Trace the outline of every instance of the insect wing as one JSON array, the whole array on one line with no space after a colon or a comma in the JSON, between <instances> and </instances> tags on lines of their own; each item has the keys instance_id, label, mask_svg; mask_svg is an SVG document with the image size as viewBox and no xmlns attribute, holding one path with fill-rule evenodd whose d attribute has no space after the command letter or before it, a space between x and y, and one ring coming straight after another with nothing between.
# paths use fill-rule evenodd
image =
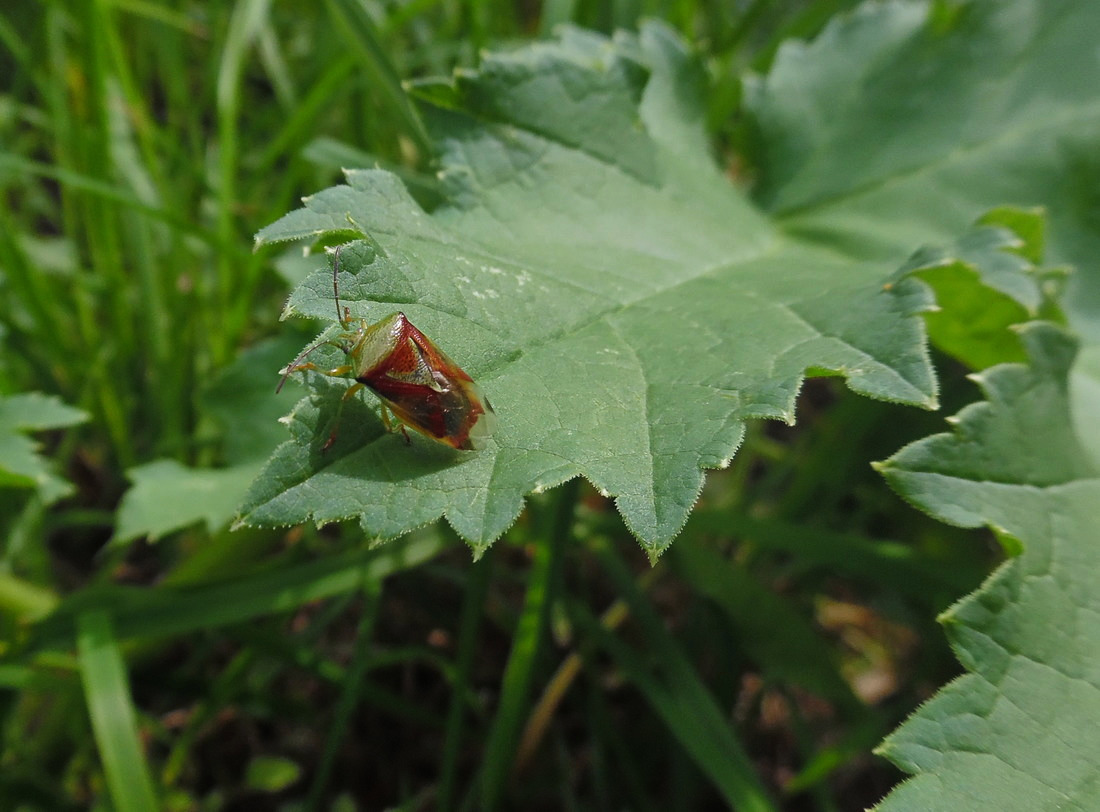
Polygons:
<instances>
[{"instance_id":1,"label":"insect wing","mask_svg":"<svg viewBox=\"0 0 1100 812\"><path fill-rule=\"evenodd\" d=\"M471 377L399 313L393 328L398 337L391 351L357 378L371 388L402 423L438 441L459 449L474 450L482 447L492 431L493 410Z\"/></svg>"}]
</instances>

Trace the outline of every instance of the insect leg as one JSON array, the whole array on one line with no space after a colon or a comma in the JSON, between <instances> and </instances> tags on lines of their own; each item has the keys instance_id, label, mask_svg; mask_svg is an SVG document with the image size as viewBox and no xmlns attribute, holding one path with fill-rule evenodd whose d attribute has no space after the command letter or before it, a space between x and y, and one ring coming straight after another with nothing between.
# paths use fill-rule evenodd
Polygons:
<instances>
[{"instance_id":1,"label":"insect leg","mask_svg":"<svg viewBox=\"0 0 1100 812\"><path fill-rule=\"evenodd\" d=\"M394 428L394 424L389 413L390 410L382 402L380 413L384 426L388 432L393 432ZM407 445L411 445L411 440L403 423L397 420L397 425L403 435Z\"/></svg>"},{"instance_id":2,"label":"insect leg","mask_svg":"<svg viewBox=\"0 0 1100 812\"><path fill-rule=\"evenodd\" d=\"M350 365L343 365L332 369L326 370L317 366L311 362L305 362L291 367L287 372L306 371L304 370L314 371L326 376L335 377L345 377L355 369Z\"/></svg>"},{"instance_id":3,"label":"insect leg","mask_svg":"<svg viewBox=\"0 0 1100 812\"><path fill-rule=\"evenodd\" d=\"M350 365L339 367L333 370L325 371L310 362L302 363L303 359L316 350L327 345L342 346L333 341L322 341L305 350L286 368L282 378L276 390L277 395L292 372L303 370L314 370L326 375L335 376L344 375L353 370Z\"/></svg>"},{"instance_id":4,"label":"insect leg","mask_svg":"<svg viewBox=\"0 0 1100 812\"><path fill-rule=\"evenodd\" d=\"M331 433L321 449L322 454L326 452L334 443L338 434L339 424L345 403L359 391L364 388L364 384L360 383L356 383L349 387L342 397L338 406ZM327 374L321 370L317 370Z\"/></svg>"}]
</instances>

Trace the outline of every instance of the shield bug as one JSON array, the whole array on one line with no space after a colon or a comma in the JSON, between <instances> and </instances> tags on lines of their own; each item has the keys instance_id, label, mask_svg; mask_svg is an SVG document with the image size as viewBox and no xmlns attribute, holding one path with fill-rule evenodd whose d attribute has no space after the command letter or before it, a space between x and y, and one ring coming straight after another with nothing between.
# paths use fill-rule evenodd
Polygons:
<instances>
[{"instance_id":1,"label":"shield bug","mask_svg":"<svg viewBox=\"0 0 1100 812\"><path fill-rule=\"evenodd\" d=\"M285 370L276 392L280 391L290 373L309 370L333 377L351 377L356 381L343 396L340 407L363 388L369 389L382 401L381 417L388 430L394 427L387 413L392 412L407 440L406 426L436 441L460 450L479 450L491 434L495 416L491 405L472 378L408 320L402 312L394 313L371 325L361 319L356 327L347 308L340 305L337 276L340 250L337 246L333 260L333 289L339 323L344 332L306 349ZM311 352L325 345L340 347L349 362L327 371L305 360ZM337 436L335 427L322 451L331 446Z\"/></svg>"}]
</instances>

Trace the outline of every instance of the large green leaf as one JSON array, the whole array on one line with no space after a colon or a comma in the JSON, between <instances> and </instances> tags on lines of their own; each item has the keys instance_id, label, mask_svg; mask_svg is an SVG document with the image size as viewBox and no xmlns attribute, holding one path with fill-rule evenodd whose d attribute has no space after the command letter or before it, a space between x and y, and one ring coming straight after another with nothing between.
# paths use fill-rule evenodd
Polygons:
<instances>
[{"instance_id":1,"label":"large green leaf","mask_svg":"<svg viewBox=\"0 0 1100 812\"><path fill-rule=\"evenodd\" d=\"M971 672L945 688L882 744L880 752L916 776L894 790L880 810L1083 810L1100 808L1100 736L1100 638L1096 621L1100 608L1095 576L1100 567L1100 467L1082 448L1069 414L1067 376L1077 344L1050 324L1034 323L1022 332L1031 365L1001 365L976 376L989 401L965 408L955 419L955 433L933 436L904 449L880 467L890 482L905 498L946 522L968 527L989 526L1020 554L1003 565L980 589L943 614L942 621L961 662Z\"/></svg>"},{"instance_id":2,"label":"large green leaf","mask_svg":"<svg viewBox=\"0 0 1100 812\"><path fill-rule=\"evenodd\" d=\"M760 199L787 234L827 240L849 256L899 258L917 243L947 244L982 211L996 204L1043 205L1049 218L1048 257L1077 264L1065 303L1074 329L1094 344L1100 339L1100 227L1100 68L1095 43L1100 24L1100 5L1084 0L870 4L834 24L812 44L788 44L749 95L762 146ZM945 615L948 632L970 674L949 686L883 746L883 753L917 776L893 793L885 809L1092 809L1100 807L1095 777L1100 758L1095 735L1100 709L1096 688L1100 650L1089 620L1097 610L1095 528L1100 512L1096 478L1100 445L1095 414L1100 400L1095 345L1073 373L1073 415L1065 403L1073 343L1048 325L1022 332L1033 365L997 367L981 377L991 402L963 411L956 433L912 446L884 466L889 479L905 496L946 521L966 526L989 525L1023 554L1000 570L985 587ZM1037 312L1026 278L1045 288L1052 277L1032 273L976 274L981 284L1000 293L981 292L954 245L949 261L930 253L923 269L910 267L936 285L946 321L931 332L949 351L978 365L1014 355L1013 340L997 334L1012 318ZM1033 239L1021 256L1035 262L1041 242Z\"/></svg>"},{"instance_id":3,"label":"large green leaf","mask_svg":"<svg viewBox=\"0 0 1100 812\"><path fill-rule=\"evenodd\" d=\"M258 235L258 241L359 238L341 255L341 294L354 316L374 320L399 308L481 383L498 412L499 425L490 448L478 453L453 452L415 437L411 446L384 431L367 400L354 399L344 412L336 445L322 451L344 383L313 376L316 395L297 404L288 420L294 439L280 448L245 500L241 520L262 525L358 517L370 535L390 537L442 515L475 546L489 543L517 517L524 495L582 474L610 495L644 546L655 556L681 527L700 490L703 468L725 465L737 449L747 417L793 418L794 399L804 374L843 374L853 389L872 396L932 407L936 399L916 313L929 304L922 288L904 279L884 290L888 265L858 262L780 235L711 163L701 125L698 70L680 43L664 28L654 25L614 41L569 30L560 41L486 59L478 72L419 87L442 157L446 205L425 214L393 175L380 171L350 171L347 185L327 190ZM292 295L287 312L333 319L331 272L322 267ZM341 361L336 350L313 358L319 365Z\"/></svg>"},{"instance_id":4,"label":"large green leaf","mask_svg":"<svg viewBox=\"0 0 1100 812\"><path fill-rule=\"evenodd\" d=\"M250 484L262 468L264 461L284 438L277 421L282 411L272 395L275 378L271 371L294 347L293 337L285 336L250 347L208 386L203 395L205 407L223 432L226 467L220 468L188 467L173 459L158 459L126 470L132 486L122 497L112 543L123 544L139 537L154 541L170 533L201 522L211 534L229 524ZM295 382L287 382L292 392L300 391Z\"/></svg>"},{"instance_id":5,"label":"large green leaf","mask_svg":"<svg viewBox=\"0 0 1100 812\"><path fill-rule=\"evenodd\" d=\"M929 3L898 1L868 4L828 27L813 43L785 43L768 75L751 85L747 103L760 130L762 180L757 197L789 234L827 242L848 255L900 261L919 244L949 242L987 209L1004 204L1046 207L1051 223L1047 259L1078 266L1066 303L1076 329L1092 341L1100 340L1100 323L1087 315L1100 310L1100 227L1100 65L1096 53L1100 5L1090 0L979 0Z\"/></svg>"},{"instance_id":6,"label":"large green leaf","mask_svg":"<svg viewBox=\"0 0 1100 812\"><path fill-rule=\"evenodd\" d=\"M1060 295L1066 269L1042 269L1037 263L1043 252L1044 220L1040 213L1004 207L988 213L972 228L948 246L926 246L910 257L897 273L899 279L917 276L932 287L937 301L944 304L924 316L931 340L939 349L960 359L974 369L981 369L1001 362L1025 360L1017 333L1006 328L1041 316L1062 320Z\"/></svg>"},{"instance_id":7,"label":"large green leaf","mask_svg":"<svg viewBox=\"0 0 1100 812\"><path fill-rule=\"evenodd\" d=\"M691 509L705 467L725 464L736 448L744 418L792 418L792 399L804 374L840 373L863 394L928 405L935 399L916 327L904 318L927 305L911 284L880 292L883 276L922 244L951 244L984 210L1006 203L1047 206L1052 215L1050 250L1055 261L1087 258L1100 248L1090 162L1100 129L1094 89L1100 76L1090 44L1100 7L1083 2L981 1L961 4L875 3L834 24L812 45L785 45L769 75L747 94L763 147L758 198L772 215L766 219L713 168L700 125L699 72L672 36L655 25L611 41L570 30L560 41L487 58L480 70L418 88L441 155L444 204L428 216L388 172L358 172L259 234L259 242L291 239L364 240L346 254L344 292L356 316L374 319L400 307L485 384L502 420L495 446L478 456L449 455L437 449L401 450L363 407L356 408L354 441L319 455L340 389L318 382L318 398L297 407L291 421L296 440L282 448L245 501L243 521L264 524L358 516L370 534L388 537L443 513L466 538L484 545L517 515L523 495L581 473L615 498L628 524L653 554L660 551ZM977 365L1020 354L1010 343L982 352L980 345L1009 321L1034 315L1039 299L1018 270L992 271L968 282L968 244L938 258L937 290L973 304L971 335L934 328L946 349ZM332 318L331 287L322 269L292 297L288 312ZM1071 315L1083 325L1093 283L1082 273L1070 300ZM981 308L979 286L998 291L994 309Z\"/></svg>"},{"instance_id":8,"label":"large green leaf","mask_svg":"<svg viewBox=\"0 0 1100 812\"><path fill-rule=\"evenodd\" d=\"M69 494L74 490L71 484L56 474L52 463L38 453L38 445L25 434L29 432L69 427L87 421L87 413L63 403L55 397L38 393L25 393L0 398L0 487L35 488L44 504L48 504Z\"/></svg>"}]
</instances>

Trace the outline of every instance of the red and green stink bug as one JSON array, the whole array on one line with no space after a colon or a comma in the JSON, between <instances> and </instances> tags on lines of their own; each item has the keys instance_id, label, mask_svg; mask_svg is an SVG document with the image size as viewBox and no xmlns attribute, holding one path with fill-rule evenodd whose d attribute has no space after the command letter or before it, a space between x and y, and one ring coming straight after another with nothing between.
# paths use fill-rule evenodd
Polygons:
<instances>
[{"instance_id":1,"label":"red and green stink bug","mask_svg":"<svg viewBox=\"0 0 1100 812\"><path fill-rule=\"evenodd\" d=\"M286 370L276 392L280 391L290 373L309 370L333 377L352 377L357 382L345 392L341 405L365 387L370 389L382 402L381 418L388 429L393 429L387 411L392 412L400 423L403 433L406 426L434 440L457 449L476 450L482 448L490 435L495 417L492 407L470 376L398 311L373 324L361 320L355 329L348 309L340 307L337 278L340 247L333 254L333 288L339 322L344 331L334 339L323 341L305 350ZM304 360L313 351L324 345L338 346L346 355L349 363L326 371ZM335 429L323 448L331 447L336 435Z\"/></svg>"}]
</instances>

